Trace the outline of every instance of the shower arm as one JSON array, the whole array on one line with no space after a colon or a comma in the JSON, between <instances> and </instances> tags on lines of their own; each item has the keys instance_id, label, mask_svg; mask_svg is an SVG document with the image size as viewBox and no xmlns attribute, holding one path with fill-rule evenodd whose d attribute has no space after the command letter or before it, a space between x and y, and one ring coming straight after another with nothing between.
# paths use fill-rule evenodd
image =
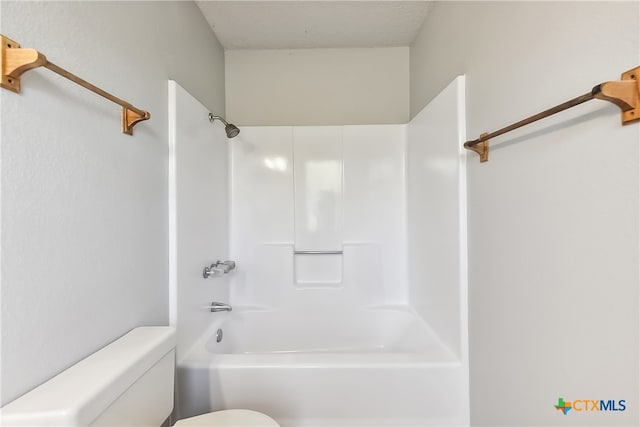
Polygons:
<instances>
[{"instance_id":1,"label":"shower arm","mask_svg":"<svg viewBox=\"0 0 640 427\"><path fill-rule=\"evenodd\" d=\"M229 124L223 117L212 114L214 113L209 113L209 121L212 122L216 120L220 120L225 126L228 126Z\"/></svg>"}]
</instances>

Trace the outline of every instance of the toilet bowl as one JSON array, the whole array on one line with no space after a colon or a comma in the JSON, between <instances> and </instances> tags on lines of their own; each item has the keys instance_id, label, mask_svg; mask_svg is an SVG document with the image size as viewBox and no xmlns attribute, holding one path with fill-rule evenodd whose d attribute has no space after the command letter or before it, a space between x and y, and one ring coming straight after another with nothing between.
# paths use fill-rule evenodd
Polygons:
<instances>
[{"instance_id":1,"label":"toilet bowl","mask_svg":"<svg viewBox=\"0 0 640 427\"><path fill-rule=\"evenodd\" d=\"M175 359L175 329L170 327L143 327L137 328L0 409L0 426L115 426L158 427L166 421L173 412ZM180 420L174 425L180 427L278 427L278 423L267 415L246 409L230 409L200 415Z\"/></svg>"}]
</instances>

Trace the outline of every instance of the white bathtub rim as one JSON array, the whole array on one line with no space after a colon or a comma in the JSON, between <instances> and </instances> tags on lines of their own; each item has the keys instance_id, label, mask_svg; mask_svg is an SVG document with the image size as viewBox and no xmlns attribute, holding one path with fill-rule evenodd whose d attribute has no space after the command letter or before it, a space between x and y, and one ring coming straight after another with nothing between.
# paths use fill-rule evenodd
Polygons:
<instances>
[{"instance_id":1,"label":"white bathtub rim","mask_svg":"<svg viewBox=\"0 0 640 427\"><path fill-rule=\"evenodd\" d=\"M353 368L361 365L368 368L397 366L401 364L410 367L420 366L425 367L444 366L460 367L462 360L437 336L433 330L411 306L405 305L385 305L359 308L363 311L396 311L412 315L421 320L437 345L439 357L435 359L429 357L430 353L415 353L393 352L384 353L370 352L339 353L325 352L312 353L291 351L284 352L248 353L211 353L206 350L206 344L228 317L240 314L264 312L277 312L273 308L261 306L239 306L231 312L212 313L215 318L205 332L183 355L177 362L178 365L228 367L238 366L243 368L252 367L290 367L292 363L300 367L325 367L329 364L333 367L345 367Z\"/></svg>"}]
</instances>

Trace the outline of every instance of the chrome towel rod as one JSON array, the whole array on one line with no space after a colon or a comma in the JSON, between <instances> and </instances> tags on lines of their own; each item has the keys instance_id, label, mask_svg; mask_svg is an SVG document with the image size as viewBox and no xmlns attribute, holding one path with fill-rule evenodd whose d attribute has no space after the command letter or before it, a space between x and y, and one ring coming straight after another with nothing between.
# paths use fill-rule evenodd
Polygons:
<instances>
[{"instance_id":1,"label":"chrome towel rod","mask_svg":"<svg viewBox=\"0 0 640 427\"><path fill-rule=\"evenodd\" d=\"M139 122L150 118L150 113L144 110L139 109L127 102L103 90L68 71L52 63L41 53L34 49L28 49L20 48L20 44L0 34L2 44L1 48L0 65L2 76L0 86L17 93L21 90L20 81L22 74L34 68L42 66L99 95L121 106L122 110L122 132L129 135L133 135L133 127Z\"/></svg>"},{"instance_id":2,"label":"chrome towel rod","mask_svg":"<svg viewBox=\"0 0 640 427\"><path fill-rule=\"evenodd\" d=\"M575 98L493 132L481 134L479 138L474 140L465 142L464 147L479 154L481 163L488 161L489 147L489 140L506 133L586 102L593 99L599 99L611 102L618 106L622 112L622 124L628 124L634 121L640 120L640 66L622 73L620 81L612 81L603 83L596 86L590 92Z\"/></svg>"}]
</instances>

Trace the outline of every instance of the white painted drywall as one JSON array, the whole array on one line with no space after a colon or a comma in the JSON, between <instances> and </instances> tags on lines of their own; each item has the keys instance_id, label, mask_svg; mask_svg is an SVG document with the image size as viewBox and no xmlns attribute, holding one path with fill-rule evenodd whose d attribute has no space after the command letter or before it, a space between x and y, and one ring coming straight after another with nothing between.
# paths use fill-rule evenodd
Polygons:
<instances>
[{"instance_id":1,"label":"white painted drywall","mask_svg":"<svg viewBox=\"0 0 640 427\"><path fill-rule=\"evenodd\" d=\"M640 124L621 126L618 108L602 101L591 102L494 140L489 162L481 165L473 152L468 156L471 401L472 424L493 426L540 425L639 425L639 386L639 150ZM467 132L471 139L586 92L602 81L618 79L621 72L640 65L640 3L634 2L441 2L432 9L421 33L411 48L411 106L414 115L456 75L467 74ZM626 412L571 412L565 416L553 407L561 396L567 401L578 399L626 399Z\"/></svg>"},{"instance_id":2,"label":"white painted drywall","mask_svg":"<svg viewBox=\"0 0 640 427\"><path fill-rule=\"evenodd\" d=\"M432 2L426 1L263 1L256 2L238 1L205 1L196 2L225 49L271 49L388 47L407 46L414 40L422 25Z\"/></svg>"},{"instance_id":3,"label":"white painted drywall","mask_svg":"<svg viewBox=\"0 0 640 427\"><path fill-rule=\"evenodd\" d=\"M221 121L209 122L207 108L174 81L169 81L169 87L169 190L170 300L170 324L177 329L176 357L178 364L195 342L207 329L217 313L211 313L207 307L213 301L227 303L229 295L229 276L236 272L204 278L203 269L215 262L229 260L228 141Z\"/></svg>"},{"instance_id":4,"label":"white painted drywall","mask_svg":"<svg viewBox=\"0 0 640 427\"><path fill-rule=\"evenodd\" d=\"M222 50L195 4L187 2L2 2L2 33L28 47L39 49L53 62L151 112L151 120L136 125L133 137L120 133L120 108L42 68L23 75L21 95L2 90L2 403L10 401L133 328L142 325L164 325L168 324L167 113L167 79L174 78L214 111L224 111L224 59Z\"/></svg>"},{"instance_id":5,"label":"white painted drywall","mask_svg":"<svg viewBox=\"0 0 640 427\"><path fill-rule=\"evenodd\" d=\"M252 126L271 125L314 125L385 124L407 123L409 116L409 49L405 47L390 48L243 50L229 50L225 51L227 118L238 125Z\"/></svg>"}]
</instances>

